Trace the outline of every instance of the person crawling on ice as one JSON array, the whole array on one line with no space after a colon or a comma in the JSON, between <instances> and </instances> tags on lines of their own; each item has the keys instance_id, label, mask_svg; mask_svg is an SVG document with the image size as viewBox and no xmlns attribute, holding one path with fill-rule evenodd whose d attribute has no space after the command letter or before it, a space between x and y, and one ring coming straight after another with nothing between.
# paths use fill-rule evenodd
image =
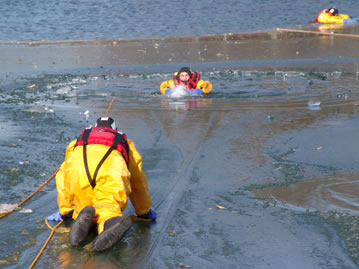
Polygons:
<instances>
[{"instance_id":1,"label":"person crawling on ice","mask_svg":"<svg viewBox=\"0 0 359 269\"><path fill-rule=\"evenodd\" d=\"M167 89L174 89L178 86L183 86L188 90L192 90L199 89L201 90L203 94L208 94L211 92L212 88L212 84L208 81L200 80L200 73L196 72L192 72L189 67L182 67L179 71L173 74L173 78L172 80L168 80L161 83L160 88L161 94L165 94Z\"/></svg>"},{"instance_id":2,"label":"person crawling on ice","mask_svg":"<svg viewBox=\"0 0 359 269\"><path fill-rule=\"evenodd\" d=\"M123 214L129 197L138 217L145 219L156 220L156 213L151 207L152 202L147 185L146 175L142 168L142 157L136 149L135 144L116 128L114 120L109 117L103 117L98 119L95 127L83 129L78 139L71 142L66 149L65 158L56 176L56 183L58 194L59 217L63 218L70 216L75 220L71 226L69 241L72 246L79 246L85 241L91 228L96 224L98 234L93 243L93 247L96 252L108 250L118 243L129 228L132 222L131 217ZM56 213L48 217L49 220L59 220Z\"/></svg>"}]
</instances>

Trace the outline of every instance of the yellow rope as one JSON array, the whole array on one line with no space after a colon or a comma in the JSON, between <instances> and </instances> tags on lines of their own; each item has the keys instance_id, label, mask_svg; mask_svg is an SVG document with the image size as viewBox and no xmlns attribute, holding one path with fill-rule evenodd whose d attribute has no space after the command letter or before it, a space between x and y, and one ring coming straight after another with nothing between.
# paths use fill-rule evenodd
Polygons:
<instances>
[{"instance_id":1,"label":"yellow rope","mask_svg":"<svg viewBox=\"0 0 359 269\"><path fill-rule=\"evenodd\" d=\"M39 188L32 193L32 194L27 197L22 201L19 203L18 203L16 208L19 207L32 197L44 187L57 173L59 170L59 168L57 168L55 172L42 184L38 187ZM108 116L109 113L111 109L112 105L114 102L116 98L114 97L113 97L111 102L110 102L109 106L107 110L106 116ZM14 211L16 209L14 209L7 212L0 214L0 218L2 218L8 215Z\"/></svg>"},{"instance_id":2,"label":"yellow rope","mask_svg":"<svg viewBox=\"0 0 359 269\"><path fill-rule=\"evenodd\" d=\"M29 268L29 269L33 268L33 267L40 257L44 251L52 237L56 230L63 222L63 220L61 220L58 224L53 227L50 226L47 220L47 218L45 218L45 221L48 227L50 228L51 232L47 240L40 251L37 256L32 263Z\"/></svg>"},{"instance_id":3,"label":"yellow rope","mask_svg":"<svg viewBox=\"0 0 359 269\"><path fill-rule=\"evenodd\" d=\"M51 232L47 240L43 246L39 253L30 266L29 269L33 268L33 267L40 257L44 251L52 237L56 230L63 222L63 220L61 220L58 224L53 227L49 224L47 218L45 218L45 222L51 231ZM17 204L17 207L19 207L32 197L38 192L55 176L59 170L59 167L44 183L39 186L37 190L36 190L30 195L24 199L24 200ZM109 106L106 115L107 117L111 109L112 105L116 98L114 96ZM4 217L8 215L14 211L15 210L12 210L7 212L0 214L0 218Z\"/></svg>"},{"instance_id":4,"label":"yellow rope","mask_svg":"<svg viewBox=\"0 0 359 269\"><path fill-rule=\"evenodd\" d=\"M63 222L63 220L60 221L56 226L52 227L48 222L47 218L45 218L45 222L48 227L51 231L51 232L47 240L40 251L37 256L32 263L29 268L30 269L32 269L35 264L38 260L44 251L51 239L56 230ZM138 217L131 214L130 216L133 221L151 221L150 219L146 219L138 218Z\"/></svg>"}]
</instances>

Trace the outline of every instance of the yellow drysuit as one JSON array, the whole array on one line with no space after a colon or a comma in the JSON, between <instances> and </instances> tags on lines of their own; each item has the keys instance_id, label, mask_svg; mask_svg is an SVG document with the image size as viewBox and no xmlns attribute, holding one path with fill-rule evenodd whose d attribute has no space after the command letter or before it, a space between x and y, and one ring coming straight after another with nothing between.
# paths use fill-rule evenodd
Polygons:
<instances>
[{"instance_id":1,"label":"yellow drysuit","mask_svg":"<svg viewBox=\"0 0 359 269\"><path fill-rule=\"evenodd\" d=\"M212 89L212 85L209 81L199 80L197 84L197 89L201 89L203 93L204 94L208 94L210 93ZM176 87L174 81L175 80L168 80L161 83L160 88L161 94L164 95L167 89Z\"/></svg>"},{"instance_id":2,"label":"yellow drysuit","mask_svg":"<svg viewBox=\"0 0 359 269\"><path fill-rule=\"evenodd\" d=\"M348 15L344 14L340 14L333 16L328 13L324 12L323 12L318 15L317 20L318 23L326 23L331 24L340 23L340 24L344 23L344 20L347 20L351 18Z\"/></svg>"},{"instance_id":3,"label":"yellow drysuit","mask_svg":"<svg viewBox=\"0 0 359 269\"><path fill-rule=\"evenodd\" d=\"M98 223L98 233L100 234L104 229L104 225L105 221L113 217L122 216L122 211L126 208L129 196L137 215L147 214L151 206L152 202L148 189L146 175L142 168L142 158L140 154L136 149L133 141L128 139L129 149L129 167L119 151L113 150L102 165L96 178L96 186L93 188L90 184L85 169L83 157L83 146L79 145L74 148L76 140L72 141L68 146L66 150L65 160L62 164L59 171L56 176L56 182L58 193L58 202L60 214L65 215L73 211L73 218L76 219L81 210L88 205L95 207L96 213L94 221ZM97 144L86 145L87 159L89 170L92 177L98 164L109 148L108 146Z\"/></svg>"}]
</instances>

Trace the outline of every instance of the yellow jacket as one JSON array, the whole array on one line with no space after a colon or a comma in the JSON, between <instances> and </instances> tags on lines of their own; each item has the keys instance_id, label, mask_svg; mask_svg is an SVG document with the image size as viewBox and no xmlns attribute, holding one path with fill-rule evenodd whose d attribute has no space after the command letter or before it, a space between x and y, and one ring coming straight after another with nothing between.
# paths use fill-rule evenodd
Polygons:
<instances>
[{"instance_id":1,"label":"yellow jacket","mask_svg":"<svg viewBox=\"0 0 359 269\"><path fill-rule=\"evenodd\" d=\"M146 214L150 209L152 202L148 189L146 175L142 168L142 158L140 154L136 149L132 140L128 139L129 149L129 164L128 168L124 159L119 151L113 150L99 170L96 180L96 185L93 189L89 182L85 169L83 157L83 146L79 146L74 147L76 140L72 141L66 149L65 160L62 164L59 171L56 176L56 182L58 193L58 202L60 214L65 215L73 211L73 218L76 219L80 211L86 206L91 205L96 209L95 221L99 224L98 231L100 234L103 230L104 222L110 218L123 215L122 211L126 208L129 196L137 215ZM90 173L92 177L98 164L107 151L109 147L101 144L91 144L86 147L88 165Z\"/></svg>"},{"instance_id":2,"label":"yellow jacket","mask_svg":"<svg viewBox=\"0 0 359 269\"><path fill-rule=\"evenodd\" d=\"M212 84L208 81L199 80L197 84L197 89L201 89L203 93L204 94L208 94L211 92L212 88ZM167 89L176 87L174 81L175 80L168 80L161 83L160 88L161 94L164 95Z\"/></svg>"},{"instance_id":3,"label":"yellow jacket","mask_svg":"<svg viewBox=\"0 0 359 269\"><path fill-rule=\"evenodd\" d=\"M333 16L332 16L328 13L323 13L323 12L319 14L317 18L317 22L322 23L329 23L327 24L336 23L344 23L344 20L347 20L351 18L348 15L344 14L340 14Z\"/></svg>"}]
</instances>

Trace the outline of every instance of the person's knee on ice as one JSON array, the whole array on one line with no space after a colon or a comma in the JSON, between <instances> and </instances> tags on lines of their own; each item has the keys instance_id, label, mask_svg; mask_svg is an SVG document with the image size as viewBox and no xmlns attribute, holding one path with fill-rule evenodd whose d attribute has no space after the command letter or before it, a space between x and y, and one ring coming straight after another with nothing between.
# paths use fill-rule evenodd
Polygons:
<instances>
[{"instance_id":1,"label":"person's knee on ice","mask_svg":"<svg viewBox=\"0 0 359 269\"><path fill-rule=\"evenodd\" d=\"M70 232L69 236L70 244L74 246L77 246L83 243L86 239L93 224L94 224L95 210L92 206L87 206L81 210L79 214L74 222L71 226Z\"/></svg>"},{"instance_id":2,"label":"person's knee on ice","mask_svg":"<svg viewBox=\"0 0 359 269\"><path fill-rule=\"evenodd\" d=\"M124 235L129 229L132 223L131 217L124 215L122 216L114 217L108 220L104 223L103 230L96 238L93 244L93 247L96 252L101 252L112 248L121 240Z\"/></svg>"}]
</instances>

